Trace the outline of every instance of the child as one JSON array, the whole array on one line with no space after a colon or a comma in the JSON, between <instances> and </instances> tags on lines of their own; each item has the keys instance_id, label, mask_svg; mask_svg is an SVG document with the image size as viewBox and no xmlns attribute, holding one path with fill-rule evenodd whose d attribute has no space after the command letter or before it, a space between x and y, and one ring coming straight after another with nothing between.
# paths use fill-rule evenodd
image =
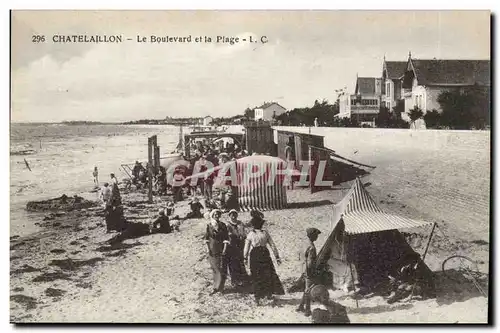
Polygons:
<instances>
[{"instance_id":1,"label":"child","mask_svg":"<svg viewBox=\"0 0 500 333\"><path fill-rule=\"evenodd\" d=\"M191 211L186 215L185 219L196 218L202 218L203 216L202 209L204 209L203 205L199 202L198 198L195 197L189 204Z\"/></svg>"},{"instance_id":2,"label":"child","mask_svg":"<svg viewBox=\"0 0 500 333\"><path fill-rule=\"evenodd\" d=\"M350 322L347 313L346 308L340 304L332 301L330 301L328 291L326 287L322 285L317 285L312 288L310 292L312 301L319 303L319 306L315 308L312 312L312 324L349 324Z\"/></svg>"},{"instance_id":3,"label":"child","mask_svg":"<svg viewBox=\"0 0 500 333\"><path fill-rule=\"evenodd\" d=\"M311 302L310 297L310 291L314 284L314 280L316 277L316 268L315 268L317 252L314 243L317 239L319 234L322 233L318 229L314 228L307 228L306 231L307 236L309 239L309 245L305 252L304 272L305 278L305 288L301 303L296 311L300 312L304 312L305 316L310 316L311 314L310 306Z\"/></svg>"},{"instance_id":4,"label":"child","mask_svg":"<svg viewBox=\"0 0 500 333\"><path fill-rule=\"evenodd\" d=\"M97 188L99 184L98 179L98 169L96 165L94 168L93 174L94 180L94 184Z\"/></svg>"}]
</instances>

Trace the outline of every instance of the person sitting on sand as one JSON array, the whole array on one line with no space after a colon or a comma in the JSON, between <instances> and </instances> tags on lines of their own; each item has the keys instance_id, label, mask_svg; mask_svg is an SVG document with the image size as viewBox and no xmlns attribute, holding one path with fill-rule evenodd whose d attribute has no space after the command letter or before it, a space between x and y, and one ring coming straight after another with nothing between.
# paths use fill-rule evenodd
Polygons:
<instances>
[{"instance_id":1,"label":"person sitting on sand","mask_svg":"<svg viewBox=\"0 0 500 333\"><path fill-rule=\"evenodd\" d=\"M199 202L199 199L195 197L189 204L191 211L186 215L185 219L198 218L203 218L202 209L204 209L203 205Z\"/></svg>"},{"instance_id":2,"label":"person sitting on sand","mask_svg":"<svg viewBox=\"0 0 500 333\"><path fill-rule=\"evenodd\" d=\"M98 169L96 165L94 168L93 174L93 178L94 184L97 188L99 184L98 177Z\"/></svg>"},{"instance_id":3,"label":"person sitting on sand","mask_svg":"<svg viewBox=\"0 0 500 333\"><path fill-rule=\"evenodd\" d=\"M105 218L107 233L109 233L114 230L119 232L123 230L125 228L125 224L123 211L123 207L120 205L116 206L110 205L106 208L105 214Z\"/></svg>"},{"instance_id":4,"label":"person sitting on sand","mask_svg":"<svg viewBox=\"0 0 500 333\"><path fill-rule=\"evenodd\" d=\"M346 307L340 304L330 300L329 295L328 289L323 285L317 285L312 288L310 293L312 302L316 303L312 312L312 316L311 316L313 324L349 324L350 322L347 312Z\"/></svg>"},{"instance_id":5,"label":"person sitting on sand","mask_svg":"<svg viewBox=\"0 0 500 333\"><path fill-rule=\"evenodd\" d=\"M167 234L172 232L172 230L168 216L165 215L165 213L164 209L160 209L158 213L158 217L153 223L152 221L151 229L151 233L163 233Z\"/></svg>"},{"instance_id":6,"label":"person sitting on sand","mask_svg":"<svg viewBox=\"0 0 500 333\"><path fill-rule=\"evenodd\" d=\"M112 191L110 186L109 188L109 183L105 182L107 183L104 183L103 187L101 190L100 195L100 199L106 207L110 205L111 198L112 196Z\"/></svg>"},{"instance_id":7,"label":"person sitting on sand","mask_svg":"<svg viewBox=\"0 0 500 333\"><path fill-rule=\"evenodd\" d=\"M391 294L388 298L386 303L391 304L407 297L413 294L413 296L434 296L434 287L432 281L432 277L428 276L428 271L427 273L420 257L417 253L413 252L404 256L395 270L388 277L390 281L390 288Z\"/></svg>"},{"instance_id":8,"label":"person sitting on sand","mask_svg":"<svg viewBox=\"0 0 500 333\"><path fill-rule=\"evenodd\" d=\"M175 210L175 204L173 202L169 201L166 206L166 215L169 216L173 215L173 214Z\"/></svg>"}]
</instances>

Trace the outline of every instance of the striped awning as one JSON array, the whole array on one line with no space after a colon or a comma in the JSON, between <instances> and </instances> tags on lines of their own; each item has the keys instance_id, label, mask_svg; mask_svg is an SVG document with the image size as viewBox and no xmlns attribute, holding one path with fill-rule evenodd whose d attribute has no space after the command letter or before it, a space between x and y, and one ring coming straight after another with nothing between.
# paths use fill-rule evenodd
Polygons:
<instances>
[{"instance_id":1,"label":"striped awning","mask_svg":"<svg viewBox=\"0 0 500 333\"><path fill-rule=\"evenodd\" d=\"M419 227L432 224L431 222L416 220L384 212L376 203L366 190L361 182L358 177L347 194L334 208L334 224L337 224L342 216L345 226L345 232L348 234L358 234L383 231L388 230L402 229Z\"/></svg>"},{"instance_id":2,"label":"striped awning","mask_svg":"<svg viewBox=\"0 0 500 333\"><path fill-rule=\"evenodd\" d=\"M204 178L206 175L215 174L214 183L214 187L221 186L232 186L236 187L239 208L243 211L248 211L253 209L266 210L274 210L287 208L287 198L285 176L282 171L287 170L287 162L279 158L270 156L260 155L256 155L237 159L207 170L201 173L197 173L185 179L190 182L192 178ZM291 170L291 176L301 175L295 170Z\"/></svg>"}]
</instances>

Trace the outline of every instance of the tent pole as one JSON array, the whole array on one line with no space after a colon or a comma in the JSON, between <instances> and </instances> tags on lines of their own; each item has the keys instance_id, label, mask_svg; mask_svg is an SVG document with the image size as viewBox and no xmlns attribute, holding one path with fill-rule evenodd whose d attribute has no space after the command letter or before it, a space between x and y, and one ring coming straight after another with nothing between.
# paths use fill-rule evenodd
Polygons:
<instances>
[{"instance_id":1,"label":"tent pole","mask_svg":"<svg viewBox=\"0 0 500 333\"><path fill-rule=\"evenodd\" d=\"M352 267L352 263L350 262L349 261L349 266L351 275L352 283L355 291L355 289L354 276ZM356 307L359 308L359 305L357 297L355 299L356 303Z\"/></svg>"},{"instance_id":2,"label":"tent pole","mask_svg":"<svg viewBox=\"0 0 500 333\"><path fill-rule=\"evenodd\" d=\"M434 231L437 225L437 223L435 222L429 235L426 247L424 252L422 256L422 262L424 261L430 245ZM414 294L414 290L417 282L416 280L415 282L412 286L412 288L410 296L410 302L412 299ZM418 267L418 262L417 265Z\"/></svg>"},{"instance_id":3,"label":"tent pole","mask_svg":"<svg viewBox=\"0 0 500 333\"><path fill-rule=\"evenodd\" d=\"M436 221L433 225L433 227L429 236L428 240L424 253L422 257L422 261L425 260L426 255L431 242L432 237L436 226L437 225Z\"/></svg>"}]
</instances>

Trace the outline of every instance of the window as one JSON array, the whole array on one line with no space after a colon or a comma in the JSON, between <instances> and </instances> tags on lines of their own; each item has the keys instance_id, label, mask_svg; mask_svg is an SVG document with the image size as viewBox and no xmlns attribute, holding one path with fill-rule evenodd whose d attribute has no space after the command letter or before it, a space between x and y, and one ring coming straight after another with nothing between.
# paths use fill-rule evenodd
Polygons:
<instances>
[{"instance_id":1,"label":"window","mask_svg":"<svg viewBox=\"0 0 500 333\"><path fill-rule=\"evenodd\" d=\"M387 97L391 97L391 91L390 86L391 88L390 82L387 82L386 85L386 95Z\"/></svg>"}]
</instances>

